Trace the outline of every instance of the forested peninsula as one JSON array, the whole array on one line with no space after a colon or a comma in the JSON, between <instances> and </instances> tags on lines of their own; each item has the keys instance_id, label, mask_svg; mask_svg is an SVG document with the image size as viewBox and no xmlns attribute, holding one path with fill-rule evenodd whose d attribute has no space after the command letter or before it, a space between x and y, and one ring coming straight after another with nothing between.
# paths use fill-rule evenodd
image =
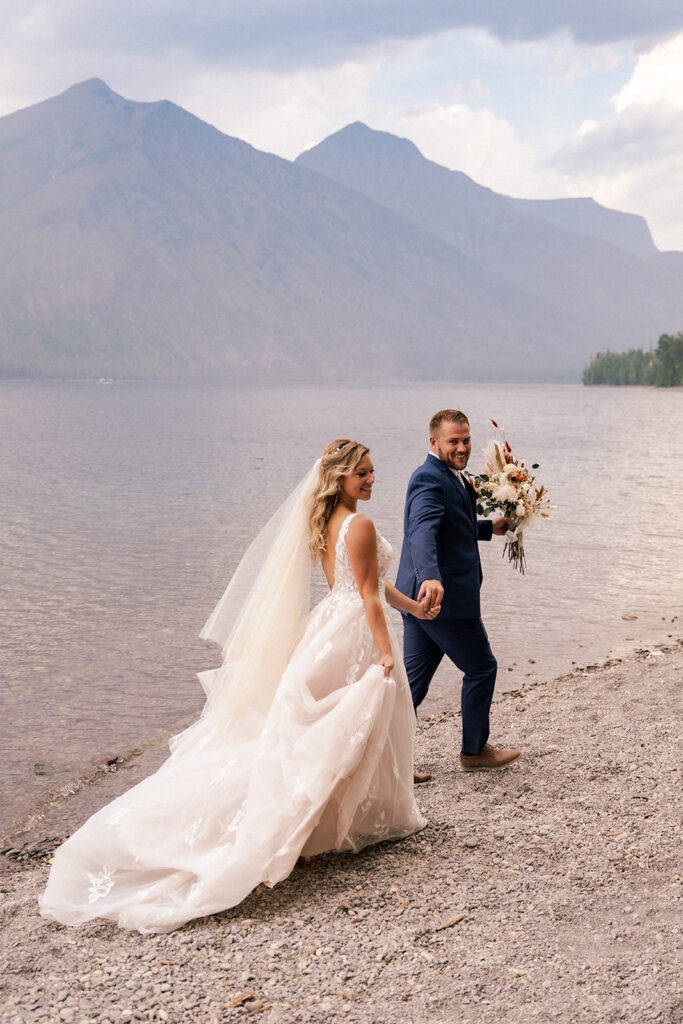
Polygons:
<instances>
[{"instance_id":1,"label":"forested peninsula","mask_svg":"<svg viewBox=\"0 0 683 1024\"><path fill-rule=\"evenodd\" d=\"M656 349L649 350L633 349L623 353L615 353L610 351L600 352L596 355L584 370L582 378L585 385L652 385L660 387L671 387L683 385L683 332L675 335L661 335Z\"/></svg>"}]
</instances>

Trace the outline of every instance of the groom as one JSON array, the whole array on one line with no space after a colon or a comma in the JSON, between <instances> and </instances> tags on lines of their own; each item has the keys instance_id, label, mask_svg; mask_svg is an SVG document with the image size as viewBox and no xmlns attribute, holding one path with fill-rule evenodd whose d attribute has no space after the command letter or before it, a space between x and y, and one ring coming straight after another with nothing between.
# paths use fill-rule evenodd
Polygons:
<instances>
[{"instance_id":1,"label":"groom","mask_svg":"<svg viewBox=\"0 0 683 1024\"><path fill-rule=\"evenodd\" d=\"M464 413L448 408L435 414L430 423L430 449L424 464L413 473L407 489L404 522L404 537L396 585L404 594L419 601L425 599L428 608L441 605L440 615L433 620L419 620L404 614L404 659L415 708L422 702L444 653L463 673L461 700L463 737L460 764L464 771L500 769L519 757L520 750L495 748L488 744L490 707L494 689L497 667L480 614L480 589L482 578L477 541L491 539L492 534L504 535L507 528L506 518L476 521L476 492L463 473L471 453L470 423Z\"/></svg>"}]
</instances>

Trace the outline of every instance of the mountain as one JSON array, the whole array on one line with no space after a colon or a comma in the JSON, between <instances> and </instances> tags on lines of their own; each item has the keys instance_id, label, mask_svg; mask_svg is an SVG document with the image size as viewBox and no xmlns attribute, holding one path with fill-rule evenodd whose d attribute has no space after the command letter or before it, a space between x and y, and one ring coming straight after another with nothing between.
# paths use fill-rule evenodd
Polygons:
<instances>
[{"instance_id":1,"label":"mountain","mask_svg":"<svg viewBox=\"0 0 683 1024\"><path fill-rule=\"evenodd\" d=\"M292 164L223 134L170 102L128 102L95 78L32 107L0 119L0 376L203 378L236 380L577 379L588 357L611 341L621 347L679 328L680 318L658 328L658 294L680 290L680 254L663 254L650 305L634 281L650 263L603 241L563 230L527 213L462 175L429 164L410 143L354 126ZM593 283L579 302L572 275L586 282L585 259L593 271L602 260L605 295ZM622 284L622 307L614 301L615 281ZM562 275L569 300L552 275ZM532 266L542 280L529 281Z\"/></svg>"},{"instance_id":2,"label":"mountain","mask_svg":"<svg viewBox=\"0 0 683 1024\"><path fill-rule=\"evenodd\" d=\"M451 171L425 159L413 143L355 122L298 157L295 161L361 193L452 245L478 265L555 310L557 327L550 343L569 344L576 355L606 348L642 347L683 322L683 279L678 261L655 250L643 221L579 200L554 202L512 200L481 186L461 172ZM571 325L582 322L582 337L571 336Z\"/></svg>"},{"instance_id":3,"label":"mountain","mask_svg":"<svg viewBox=\"0 0 683 1024\"><path fill-rule=\"evenodd\" d=\"M533 376L573 373L576 362L546 351L552 312L471 261L454 247L370 200L310 171L224 135L171 103L132 103L113 93L101 80L89 80L49 100L0 120L0 249L5 270L0 281L0 374L24 375L255 379L259 380L429 378L446 374L473 380L518 371L519 352L530 358Z\"/></svg>"},{"instance_id":4,"label":"mountain","mask_svg":"<svg viewBox=\"0 0 683 1024\"><path fill-rule=\"evenodd\" d=\"M519 211L535 216L569 232L603 239L617 248L642 258L648 258L657 252L645 217L616 211L602 206L590 198L578 198L543 200L508 198L508 202Z\"/></svg>"}]
</instances>

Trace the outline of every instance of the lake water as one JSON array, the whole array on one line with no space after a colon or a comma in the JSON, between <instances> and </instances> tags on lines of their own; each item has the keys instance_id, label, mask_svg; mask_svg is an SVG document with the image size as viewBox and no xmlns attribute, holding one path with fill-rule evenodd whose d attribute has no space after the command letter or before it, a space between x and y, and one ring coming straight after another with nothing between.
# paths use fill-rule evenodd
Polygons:
<instances>
[{"instance_id":1,"label":"lake water","mask_svg":"<svg viewBox=\"0 0 683 1024\"><path fill-rule=\"evenodd\" d=\"M490 416L505 426L515 454L542 465L537 474L558 506L553 518L526 533L528 573L522 578L501 558L501 540L482 545L484 618L500 665L499 690L557 675L611 654L677 639L683 584L682 458L683 393L679 390L584 388L579 385L435 385L256 388L200 384L1 382L0 387L0 551L0 701L0 801L5 825L22 818L48 791L65 785L91 763L176 731L200 713L204 695L193 673L217 664L217 650L196 637L248 542L333 436L355 436L371 446L378 477L369 512L397 550L400 545L404 489L411 472L424 458L429 415L442 406L462 407L470 416L474 440L470 470L481 469L481 450L493 431ZM438 673L427 711L458 704L458 676L445 664Z\"/></svg>"}]
</instances>

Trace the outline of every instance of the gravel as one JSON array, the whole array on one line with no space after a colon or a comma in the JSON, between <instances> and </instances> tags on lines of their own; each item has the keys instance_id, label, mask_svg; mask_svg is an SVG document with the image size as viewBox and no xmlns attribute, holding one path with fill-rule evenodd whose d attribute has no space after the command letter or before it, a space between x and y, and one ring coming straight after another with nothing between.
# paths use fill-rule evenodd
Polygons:
<instances>
[{"instance_id":1,"label":"gravel","mask_svg":"<svg viewBox=\"0 0 683 1024\"><path fill-rule=\"evenodd\" d=\"M507 695L494 706L492 742L523 747L523 757L502 772L462 773L457 768L460 716L447 712L419 723L416 765L434 773L434 782L418 788L419 802L430 823L422 833L399 843L377 845L357 855L325 855L301 867L272 891L262 886L238 908L192 923L169 935L141 937L102 921L71 930L39 918L36 904L56 837L37 833L19 838L1 860L2 910L0 1020L8 1024L161 1021L180 1024L262 1020L268 1024L403 1023L418 1024L539 1024L585 1022L683 1022L683 994L680 983L681 927L680 724L682 651L680 646L634 653L633 657L581 668L567 676ZM135 781L124 773L90 789L93 806ZM83 803L72 805L70 829L84 813Z\"/></svg>"}]
</instances>

